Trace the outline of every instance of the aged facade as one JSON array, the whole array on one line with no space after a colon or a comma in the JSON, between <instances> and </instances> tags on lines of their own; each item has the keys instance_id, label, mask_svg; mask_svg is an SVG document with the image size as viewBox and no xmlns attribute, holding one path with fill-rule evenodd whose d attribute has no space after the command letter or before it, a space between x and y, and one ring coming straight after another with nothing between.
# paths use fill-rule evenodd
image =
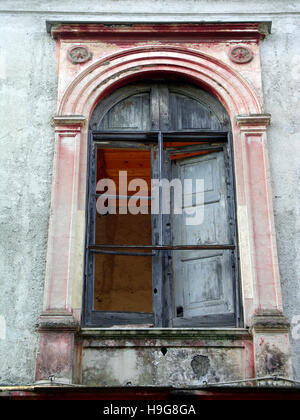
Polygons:
<instances>
[{"instance_id":1,"label":"aged facade","mask_svg":"<svg viewBox=\"0 0 300 420\"><path fill-rule=\"evenodd\" d=\"M260 2L253 16L250 3L214 1L209 5L199 0L180 5L176 0L159 6L154 16L147 1L143 5L144 11L136 11L131 1L106 3L105 9L90 2L91 12L70 10L69 1L52 3L43 9L35 4L22 10L8 1L1 8L3 27L1 78L7 111L2 124L3 187L2 218L3 273L1 283L0 341L2 366L0 376L2 385L44 384L50 382L108 387L113 386L201 387L207 383L257 384L249 379L279 376L285 386L295 385L299 375L297 324L300 316L297 221L298 127L297 110L300 60L297 51L300 3ZM109 177L117 182L113 205L119 211L132 197L121 189L122 179L116 175L126 169L129 179L142 178L147 188L150 178L204 177L204 222L201 227L189 226L182 216L164 216L160 206L157 214L133 216L99 215L100 181ZM140 192L140 202L153 201L153 194Z\"/></svg>"}]
</instances>

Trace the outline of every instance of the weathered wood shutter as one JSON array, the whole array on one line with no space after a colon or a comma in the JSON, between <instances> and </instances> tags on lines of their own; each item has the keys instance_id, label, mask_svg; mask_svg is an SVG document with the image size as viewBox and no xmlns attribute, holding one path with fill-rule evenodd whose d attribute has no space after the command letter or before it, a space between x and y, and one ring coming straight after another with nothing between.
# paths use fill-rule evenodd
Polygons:
<instances>
[{"instance_id":1,"label":"weathered wood shutter","mask_svg":"<svg viewBox=\"0 0 300 420\"><path fill-rule=\"evenodd\" d=\"M209 250L201 251L195 250L193 251L173 251L174 313L173 326L195 325L199 326L216 325L233 325L235 314L233 285L232 250ZM227 189L224 153L221 151L200 156L176 160L172 164L172 178L178 177L184 183L185 178L194 180L191 197L186 197L191 192L183 194L183 215L172 215L172 237L173 245L183 244L194 245L227 244L232 242L231 231L229 221L229 207L227 201ZM204 180L204 202L202 206L204 217L202 224L191 225L187 224L191 209L200 210L201 205L196 205L196 191L196 179ZM193 203L194 207L186 208L184 204L188 199Z\"/></svg>"},{"instance_id":2,"label":"weathered wood shutter","mask_svg":"<svg viewBox=\"0 0 300 420\"><path fill-rule=\"evenodd\" d=\"M149 93L141 93L129 97L116 104L114 107L109 110L100 123L99 130L149 130L150 126L150 97Z\"/></svg>"}]
</instances>

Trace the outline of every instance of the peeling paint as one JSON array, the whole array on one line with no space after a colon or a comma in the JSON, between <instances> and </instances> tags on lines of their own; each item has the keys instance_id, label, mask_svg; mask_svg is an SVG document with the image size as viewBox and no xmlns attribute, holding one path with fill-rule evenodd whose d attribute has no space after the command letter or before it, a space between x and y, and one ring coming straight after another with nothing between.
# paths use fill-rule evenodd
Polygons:
<instances>
[{"instance_id":1,"label":"peeling paint","mask_svg":"<svg viewBox=\"0 0 300 420\"><path fill-rule=\"evenodd\" d=\"M201 355L198 355L194 356L191 362L191 365L193 370L195 374L201 376L199 377L204 376L208 373L210 366L210 362L208 357L206 356Z\"/></svg>"},{"instance_id":2,"label":"peeling paint","mask_svg":"<svg viewBox=\"0 0 300 420\"><path fill-rule=\"evenodd\" d=\"M277 374L282 372L286 372L285 366L287 358L287 356L278 349L274 348L270 348L266 345L265 352L265 362L266 372L271 375Z\"/></svg>"},{"instance_id":3,"label":"peeling paint","mask_svg":"<svg viewBox=\"0 0 300 420\"><path fill-rule=\"evenodd\" d=\"M173 347L170 342L165 353L161 351L161 346L133 347L123 348L119 347L107 348L84 348L82 366L83 384L88 385L108 386L121 385L133 385L140 386L153 385L178 386L183 387L191 385L199 385L205 382L220 382L231 380L243 379L253 375L253 372L247 372L245 349L241 347L213 347L207 346L200 349L191 345L191 347Z\"/></svg>"}]
</instances>

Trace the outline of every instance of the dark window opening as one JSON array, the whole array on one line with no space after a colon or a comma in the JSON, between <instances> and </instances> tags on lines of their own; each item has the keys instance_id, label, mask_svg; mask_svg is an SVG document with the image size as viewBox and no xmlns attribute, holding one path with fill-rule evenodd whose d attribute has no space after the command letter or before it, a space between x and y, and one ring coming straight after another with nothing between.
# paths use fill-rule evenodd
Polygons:
<instances>
[{"instance_id":1,"label":"dark window opening","mask_svg":"<svg viewBox=\"0 0 300 420\"><path fill-rule=\"evenodd\" d=\"M96 235L95 240L96 244L117 245L151 245L152 241L151 213L149 209L151 196L145 191L139 191L141 197L138 206L142 208L140 214L122 214L122 209L128 209L130 196L121 195L119 183L120 172L126 172L126 179L122 179L126 185L136 178L143 179L150 188L151 182L151 155L149 150L141 151L133 149L102 149L98 147L97 152L97 182L103 178L111 179L116 186L115 207L110 214L102 215L96 213ZM99 255L95 255L95 282L94 309L101 311L152 312L152 263L151 258L146 257L110 254ZM100 193L105 191L96 191Z\"/></svg>"},{"instance_id":2,"label":"dark window opening","mask_svg":"<svg viewBox=\"0 0 300 420\"><path fill-rule=\"evenodd\" d=\"M92 118L89 146L85 288L84 326L103 327L131 325L163 327L227 327L240 325L239 273L233 178L232 147L227 114L206 92L189 88L151 85L133 87L133 96L124 88L97 107ZM181 213L177 214L176 187L172 186L169 204L171 212L166 212L159 199L158 212L153 212L153 207L157 205L151 191L151 179L172 181L176 179L183 185L186 179L203 180L203 188L193 182L190 190L182 189ZM203 223L199 224L187 223L188 214L196 214L202 205ZM114 189L100 182L105 179L113 181ZM143 181L142 187L134 188L136 178ZM136 214L131 214L131 203L140 210ZM201 206L196 199L201 191L203 199ZM160 200L164 193L162 186L158 191ZM104 213L109 204L109 214ZM139 88L144 92L135 93ZM196 100L197 94L201 100Z\"/></svg>"}]
</instances>

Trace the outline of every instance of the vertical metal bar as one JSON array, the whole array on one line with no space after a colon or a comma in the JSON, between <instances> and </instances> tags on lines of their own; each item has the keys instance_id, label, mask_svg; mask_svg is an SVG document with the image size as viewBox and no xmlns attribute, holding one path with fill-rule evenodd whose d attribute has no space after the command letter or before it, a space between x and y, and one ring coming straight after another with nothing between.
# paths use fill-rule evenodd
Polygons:
<instances>
[{"instance_id":1,"label":"vertical metal bar","mask_svg":"<svg viewBox=\"0 0 300 420\"><path fill-rule=\"evenodd\" d=\"M153 290L153 306L155 327L163 327L163 318L162 314L163 308L163 292L162 288L163 270L163 252L159 250L153 258L152 256L152 276L153 280L152 284ZM162 177L163 154L162 156L162 134L157 132L157 145L152 148L152 178L160 180ZM152 214L152 231L153 245L162 245L163 243L162 209L161 202L161 188L159 188L159 204L158 208L159 214Z\"/></svg>"},{"instance_id":2,"label":"vertical metal bar","mask_svg":"<svg viewBox=\"0 0 300 420\"><path fill-rule=\"evenodd\" d=\"M97 149L94 144L92 133L89 137L88 162L88 166L89 170L88 175L88 191L87 222L87 248L88 248L91 243L95 243L96 215L96 197L95 197L97 177ZM92 325L92 314L94 306L94 254L90 250L86 248L86 325Z\"/></svg>"},{"instance_id":3,"label":"vertical metal bar","mask_svg":"<svg viewBox=\"0 0 300 420\"><path fill-rule=\"evenodd\" d=\"M242 321L242 311L241 304L242 300L241 296L240 273L239 249L238 244L238 234L237 219L236 208L235 185L234 157L233 150L233 141L232 134L229 130L228 135L229 163L230 180L231 188L231 195L232 219L232 226L233 242L235 246L234 255L234 275L235 297L236 323L236 327L241 327Z\"/></svg>"},{"instance_id":4,"label":"vertical metal bar","mask_svg":"<svg viewBox=\"0 0 300 420\"><path fill-rule=\"evenodd\" d=\"M159 163L159 180L161 181L163 178L164 173L163 168L163 138L161 130L158 134L158 143ZM163 245L163 219L162 208L163 210L162 201L162 189L160 186L159 191L159 245Z\"/></svg>"},{"instance_id":5,"label":"vertical metal bar","mask_svg":"<svg viewBox=\"0 0 300 420\"><path fill-rule=\"evenodd\" d=\"M163 311L162 315L163 319L163 327L172 327L173 319L174 302L173 297L173 252L170 248L167 252L164 252L163 261ZM171 212L174 211L174 193L173 196L173 200L171 199L172 195L170 190L170 214L163 215L163 243L172 247ZM172 182L173 176L171 162L171 157L170 153L166 150L164 150L164 164L163 169L165 178Z\"/></svg>"},{"instance_id":6,"label":"vertical metal bar","mask_svg":"<svg viewBox=\"0 0 300 420\"><path fill-rule=\"evenodd\" d=\"M84 265L84 277L83 298L84 296L83 303L84 307L83 308L82 315L81 319L82 325L86 325L87 320L88 304L88 291L87 293L88 287L88 270L89 248L90 242L89 238L90 236L89 225L90 227L89 218L90 220L89 211L90 184L90 151L92 139L92 132L90 131L88 132L87 157L87 168L86 177L87 175L86 184L86 201L85 205L86 219L86 231L85 242Z\"/></svg>"}]
</instances>

